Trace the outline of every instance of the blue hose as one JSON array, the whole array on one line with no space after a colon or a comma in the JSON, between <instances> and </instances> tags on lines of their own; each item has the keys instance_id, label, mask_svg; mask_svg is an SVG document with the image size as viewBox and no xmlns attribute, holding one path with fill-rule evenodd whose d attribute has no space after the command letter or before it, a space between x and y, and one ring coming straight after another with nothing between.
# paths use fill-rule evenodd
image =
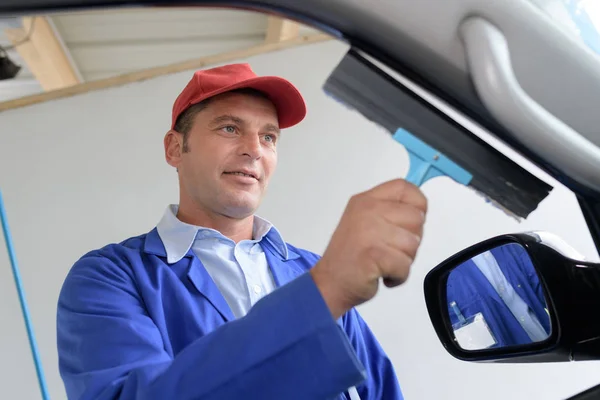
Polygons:
<instances>
[{"instance_id":1,"label":"blue hose","mask_svg":"<svg viewBox=\"0 0 600 400\"><path fill-rule=\"evenodd\" d=\"M7 218L1 191L0 194L0 218L2 225L7 251L10 259L13 274L20 302L22 312L25 323L35 367L43 400L49 400L49 397L42 368L31 321L28 310L20 276L15 253L8 225Z\"/></svg>"}]
</instances>

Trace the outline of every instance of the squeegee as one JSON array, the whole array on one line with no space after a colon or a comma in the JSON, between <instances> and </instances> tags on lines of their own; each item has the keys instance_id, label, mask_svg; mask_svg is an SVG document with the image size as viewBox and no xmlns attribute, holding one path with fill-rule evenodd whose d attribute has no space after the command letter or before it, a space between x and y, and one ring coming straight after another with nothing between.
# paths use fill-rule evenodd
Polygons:
<instances>
[{"instance_id":1,"label":"squeegee","mask_svg":"<svg viewBox=\"0 0 600 400\"><path fill-rule=\"evenodd\" d=\"M347 107L362 114L367 119L386 129L395 141L405 147L408 152L410 165L406 179L418 186L435 177L447 176L458 183L471 188L488 202L518 220L526 218L550 192L552 187L523 168L471 132L409 88L354 50L350 49L327 79L323 87L326 94Z\"/></svg>"}]
</instances>

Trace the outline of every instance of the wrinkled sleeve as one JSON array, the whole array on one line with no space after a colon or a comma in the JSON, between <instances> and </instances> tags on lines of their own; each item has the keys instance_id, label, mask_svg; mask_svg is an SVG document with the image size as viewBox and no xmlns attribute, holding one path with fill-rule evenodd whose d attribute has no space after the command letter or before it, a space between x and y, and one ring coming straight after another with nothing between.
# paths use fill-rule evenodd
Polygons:
<instances>
[{"instance_id":1,"label":"wrinkled sleeve","mask_svg":"<svg viewBox=\"0 0 600 400\"><path fill-rule=\"evenodd\" d=\"M361 363L365 366L367 377L363 383L357 386L357 390L361 400L403 400L403 395L392 363L377 340L373 333L356 309L352 309L343 318L343 326Z\"/></svg>"},{"instance_id":2,"label":"wrinkled sleeve","mask_svg":"<svg viewBox=\"0 0 600 400\"><path fill-rule=\"evenodd\" d=\"M147 313L130 270L104 257L87 256L78 261L66 277L59 297L57 313L57 341L60 371L69 400L138 400L190 399L213 400L252 398L264 400L275 399L299 400L332 398L365 379L365 370L346 336L333 319L310 275L305 274L261 299L246 316L226 324L198 339L173 358L165 351L161 333ZM369 360L369 367L392 394L395 389L385 359L379 353L374 362ZM369 336L360 339L364 348L377 349Z\"/></svg>"}]
</instances>

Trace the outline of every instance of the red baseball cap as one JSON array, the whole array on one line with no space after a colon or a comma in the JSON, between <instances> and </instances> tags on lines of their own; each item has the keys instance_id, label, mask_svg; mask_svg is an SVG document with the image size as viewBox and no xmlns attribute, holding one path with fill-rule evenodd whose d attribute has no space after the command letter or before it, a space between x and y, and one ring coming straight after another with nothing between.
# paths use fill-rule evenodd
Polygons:
<instances>
[{"instance_id":1,"label":"red baseball cap","mask_svg":"<svg viewBox=\"0 0 600 400\"><path fill-rule=\"evenodd\" d=\"M279 126L282 130L297 124L303 120L306 114L306 106L302 96L296 87L291 83L283 78L272 76L257 76L252 70L249 64L240 63L222 66L209 69L196 71L189 82L177 98L173 106L172 115L172 130L174 127L178 116L189 107L206 99L235 89L246 88L252 88L265 93L275 106L278 114Z\"/></svg>"}]
</instances>

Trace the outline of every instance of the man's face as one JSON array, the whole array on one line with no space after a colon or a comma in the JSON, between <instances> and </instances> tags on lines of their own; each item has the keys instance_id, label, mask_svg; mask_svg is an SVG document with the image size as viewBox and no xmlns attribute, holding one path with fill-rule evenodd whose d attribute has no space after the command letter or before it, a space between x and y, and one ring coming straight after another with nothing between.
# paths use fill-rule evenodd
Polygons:
<instances>
[{"instance_id":1,"label":"man's face","mask_svg":"<svg viewBox=\"0 0 600 400\"><path fill-rule=\"evenodd\" d=\"M208 106L196 115L187 139L187 152L181 151L182 136L167 138L166 143L169 163L178 168L182 193L194 206L206 212L215 213L238 219L252 215L259 206L277 162L276 145L279 137L278 120L275 107L269 100L245 94L227 93L212 99ZM169 159L169 151L174 156ZM176 145L181 149L177 153ZM176 141L175 145L169 143Z\"/></svg>"}]
</instances>

